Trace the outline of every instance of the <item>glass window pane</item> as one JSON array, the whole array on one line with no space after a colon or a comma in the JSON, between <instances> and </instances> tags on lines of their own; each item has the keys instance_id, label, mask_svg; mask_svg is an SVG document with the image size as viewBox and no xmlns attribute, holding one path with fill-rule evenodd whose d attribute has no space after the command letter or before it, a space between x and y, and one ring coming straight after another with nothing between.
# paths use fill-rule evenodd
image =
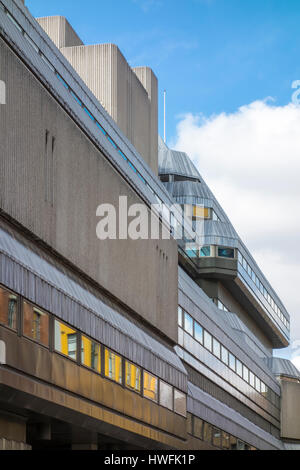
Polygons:
<instances>
[{"instance_id":1,"label":"glass window pane","mask_svg":"<svg viewBox=\"0 0 300 470\"><path fill-rule=\"evenodd\" d=\"M183 324L182 315L182 309L179 305L178 308L178 322L179 326L183 327L181 326L183 326L182 322Z\"/></svg>"},{"instance_id":2,"label":"glass window pane","mask_svg":"<svg viewBox=\"0 0 300 470\"><path fill-rule=\"evenodd\" d=\"M230 448L230 435L223 431L222 434L222 448L226 450L229 450Z\"/></svg>"},{"instance_id":3,"label":"glass window pane","mask_svg":"<svg viewBox=\"0 0 300 470\"><path fill-rule=\"evenodd\" d=\"M245 450L245 443L239 440L237 440L237 450Z\"/></svg>"},{"instance_id":4,"label":"glass window pane","mask_svg":"<svg viewBox=\"0 0 300 470\"><path fill-rule=\"evenodd\" d=\"M230 352L229 354L229 366L234 372L236 369L236 360L235 356L233 356Z\"/></svg>"},{"instance_id":5,"label":"glass window pane","mask_svg":"<svg viewBox=\"0 0 300 470\"><path fill-rule=\"evenodd\" d=\"M24 301L23 304L23 334L27 337L36 341L46 346L50 345L49 344L49 315L30 304Z\"/></svg>"},{"instance_id":6,"label":"glass window pane","mask_svg":"<svg viewBox=\"0 0 300 470\"><path fill-rule=\"evenodd\" d=\"M195 330L194 335L195 335L195 339L202 344L203 344L203 330L201 326L196 322L194 322L194 326Z\"/></svg>"},{"instance_id":7,"label":"glass window pane","mask_svg":"<svg viewBox=\"0 0 300 470\"><path fill-rule=\"evenodd\" d=\"M157 402L158 400L158 379L151 374L148 374L150 373L144 371L144 390L143 392L145 397L153 401Z\"/></svg>"},{"instance_id":8,"label":"glass window pane","mask_svg":"<svg viewBox=\"0 0 300 470\"><path fill-rule=\"evenodd\" d=\"M16 295L5 289L1 287L0 290L0 323L14 330L18 329L17 328L17 313L18 299Z\"/></svg>"},{"instance_id":9,"label":"glass window pane","mask_svg":"<svg viewBox=\"0 0 300 470\"><path fill-rule=\"evenodd\" d=\"M196 417L194 417L194 436L202 440L203 438L203 421L200 419Z\"/></svg>"},{"instance_id":10,"label":"glass window pane","mask_svg":"<svg viewBox=\"0 0 300 470\"><path fill-rule=\"evenodd\" d=\"M179 414L183 416L186 416L186 395L183 393L175 389L174 392L174 411Z\"/></svg>"},{"instance_id":11,"label":"glass window pane","mask_svg":"<svg viewBox=\"0 0 300 470\"><path fill-rule=\"evenodd\" d=\"M212 351L212 336L206 331L204 331L204 346L210 351Z\"/></svg>"},{"instance_id":12,"label":"glass window pane","mask_svg":"<svg viewBox=\"0 0 300 470\"><path fill-rule=\"evenodd\" d=\"M162 381L160 381L160 405L161 405L171 410L173 409L173 387L167 384Z\"/></svg>"},{"instance_id":13,"label":"glass window pane","mask_svg":"<svg viewBox=\"0 0 300 470\"><path fill-rule=\"evenodd\" d=\"M54 347L56 351L76 361L77 355L77 332L73 329L62 323L56 320L55 321L55 328Z\"/></svg>"},{"instance_id":14,"label":"glass window pane","mask_svg":"<svg viewBox=\"0 0 300 470\"><path fill-rule=\"evenodd\" d=\"M120 384L122 384L122 358L108 349L105 349L105 376L116 382Z\"/></svg>"},{"instance_id":15,"label":"glass window pane","mask_svg":"<svg viewBox=\"0 0 300 470\"><path fill-rule=\"evenodd\" d=\"M218 248L218 255L219 257L234 258L234 249L230 248Z\"/></svg>"},{"instance_id":16,"label":"glass window pane","mask_svg":"<svg viewBox=\"0 0 300 470\"><path fill-rule=\"evenodd\" d=\"M234 436L230 436L230 450L236 450L237 448L237 440Z\"/></svg>"},{"instance_id":17,"label":"glass window pane","mask_svg":"<svg viewBox=\"0 0 300 470\"><path fill-rule=\"evenodd\" d=\"M243 366L243 379L247 382L249 382L249 370L244 364Z\"/></svg>"},{"instance_id":18,"label":"glass window pane","mask_svg":"<svg viewBox=\"0 0 300 470\"><path fill-rule=\"evenodd\" d=\"M241 377L243 377L243 367L242 363L238 360L236 360L236 370L237 374Z\"/></svg>"},{"instance_id":19,"label":"glass window pane","mask_svg":"<svg viewBox=\"0 0 300 470\"><path fill-rule=\"evenodd\" d=\"M222 436L221 431L217 428L213 428L212 435L212 442L215 447L219 447L219 449L222 445Z\"/></svg>"},{"instance_id":20,"label":"glass window pane","mask_svg":"<svg viewBox=\"0 0 300 470\"><path fill-rule=\"evenodd\" d=\"M193 434L193 418L191 414L189 412L187 415L187 433L191 435Z\"/></svg>"},{"instance_id":21,"label":"glass window pane","mask_svg":"<svg viewBox=\"0 0 300 470\"><path fill-rule=\"evenodd\" d=\"M141 369L133 364L127 361L126 360L125 366L125 370L126 376L125 383L126 387L137 392L141 392Z\"/></svg>"},{"instance_id":22,"label":"glass window pane","mask_svg":"<svg viewBox=\"0 0 300 470\"><path fill-rule=\"evenodd\" d=\"M211 249L210 246L205 246L200 249L200 257L210 257L211 253Z\"/></svg>"},{"instance_id":23,"label":"glass window pane","mask_svg":"<svg viewBox=\"0 0 300 470\"><path fill-rule=\"evenodd\" d=\"M97 343L84 336L82 336L81 355L81 363L87 367L99 373L101 373L101 364L100 345Z\"/></svg>"},{"instance_id":24,"label":"glass window pane","mask_svg":"<svg viewBox=\"0 0 300 470\"><path fill-rule=\"evenodd\" d=\"M189 334L193 336L193 320L191 316L185 312L184 317L184 328Z\"/></svg>"},{"instance_id":25,"label":"glass window pane","mask_svg":"<svg viewBox=\"0 0 300 470\"><path fill-rule=\"evenodd\" d=\"M205 219L210 218L210 209L205 207L197 206L193 206L193 217L196 218L202 218L200 219L207 218Z\"/></svg>"},{"instance_id":26,"label":"glass window pane","mask_svg":"<svg viewBox=\"0 0 300 470\"><path fill-rule=\"evenodd\" d=\"M213 353L216 357L220 359L221 357L221 346L219 342L214 338L213 339Z\"/></svg>"},{"instance_id":27,"label":"glass window pane","mask_svg":"<svg viewBox=\"0 0 300 470\"><path fill-rule=\"evenodd\" d=\"M225 347L221 346L221 358L222 362L224 362L227 366L229 363L229 355L228 351Z\"/></svg>"},{"instance_id":28,"label":"glass window pane","mask_svg":"<svg viewBox=\"0 0 300 470\"><path fill-rule=\"evenodd\" d=\"M255 377L255 387L258 392L262 391L261 390L261 382L259 378L257 377Z\"/></svg>"},{"instance_id":29,"label":"glass window pane","mask_svg":"<svg viewBox=\"0 0 300 470\"><path fill-rule=\"evenodd\" d=\"M211 444L212 442L212 426L208 423L204 422L203 433L203 440L206 442Z\"/></svg>"},{"instance_id":30,"label":"glass window pane","mask_svg":"<svg viewBox=\"0 0 300 470\"><path fill-rule=\"evenodd\" d=\"M255 377L254 375L250 370L249 375L249 381L251 386L254 387L255 387Z\"/></svg>"}]
</instances>

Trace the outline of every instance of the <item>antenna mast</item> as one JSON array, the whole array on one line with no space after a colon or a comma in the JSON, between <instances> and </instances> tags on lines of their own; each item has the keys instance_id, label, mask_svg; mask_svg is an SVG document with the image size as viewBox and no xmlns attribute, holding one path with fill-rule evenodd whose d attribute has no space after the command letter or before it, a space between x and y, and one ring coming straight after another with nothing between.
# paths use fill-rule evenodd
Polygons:
<instances>
[{"instance_id":1,"label":"antenna mast","mask_svg":"<svg viewBox=\"0 0 300 470\"><path fill-rule=\"evenodd\" d=\"M164 90L164 143L166 143L166 90Z\"/></svg>"}]
</instances>

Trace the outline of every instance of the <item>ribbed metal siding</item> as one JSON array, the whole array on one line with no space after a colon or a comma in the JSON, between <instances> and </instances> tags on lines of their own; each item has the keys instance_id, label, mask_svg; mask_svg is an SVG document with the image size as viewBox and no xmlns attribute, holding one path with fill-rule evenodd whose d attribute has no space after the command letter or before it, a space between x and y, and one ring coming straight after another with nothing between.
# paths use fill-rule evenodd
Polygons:
<instances>
[{"instance_id":1,"label":"ribbed metal siding","mask_svg":"<svg viewBox=\"0 0 300 470\"><path fill-rule=\"evenodd\" d=\"M13 238L0 228L0 282L16 292L92 337L180 389L186 391L187 384L186 371L177 355L122 316L53 266Z\"/></svg>"}]
</instances>

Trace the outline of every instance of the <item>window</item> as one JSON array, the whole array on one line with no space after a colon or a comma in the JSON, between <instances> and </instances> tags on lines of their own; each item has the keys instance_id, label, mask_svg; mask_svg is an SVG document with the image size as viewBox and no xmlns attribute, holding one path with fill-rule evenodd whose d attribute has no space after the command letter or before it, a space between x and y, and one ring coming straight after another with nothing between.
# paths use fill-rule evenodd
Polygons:
<instances>
[{"instance_id":1,"label":"window","mask_svg":"<svg viewBox=\"0 0 300 470\"><path fill-rule=\"evenodd\" d=\"M46 346L50 345L49 344L49 315L38 309L24 300L23 305L23 334L27 337Z\"/></svg>"},{"instance_id":2,"label":"window","mask_svg":"<svg viewBox=\"0 0 300 470\"><path fill-rule=\"evenodd\" d=\"M210 351L212 351L212 336L206 331L204 331L204 347L208 349Z\"/></svg>"},{"instance_id":3,"label":"window","mask_svg":"<svg viewBox=\"0 0 300 470\"><path fill-rule=\"evenodd\" d=\"M200 257L210 257L211 255L211 250L210 246L204 246L206 247L202 247L199 252Z\"/></svg>"},{"instance_id":4,"label":"window","mask_svg":"<svg viewBox=\"0 0 300 470\"><path fill-rule=\"evenodd\" d=\"M193 320L191 316L185 312L184 317L184 328L189 334L193 336Z\"/></svg>"},{"instance_id":5,"label":"window","mask_svg":"<svg viewBox=\"0 0 300 470\"><path fill-rule=\"evenodd\" d=\"M262 382L261 383L261 391L262 395L266 397L267 399L268 394L268 390L266 385Z\"/></svg>"},{"instance_id":6,"label":"window","mask_svg":"<svg viewBox=\"0 0 300 470\"><path fill-rule=\"evenodd\" d=\"M173 409L173 387L167 384L162 381L160 381L160 405L161 405L171 410Z\"/></svg>"},{"instance_id":7,"label":"window","mask_svg":"<svg viewBox=\"0 0 300 470\"><path fill-rule=\"evenodd\" d=\"M174 392L174 411L179 414L183 416L186 416L186 395L183 393L175 389Z\"/></svg>"},{"instance_id":8,"label":"window","mask_svg":"<svg viewBox=\"0 0 300 470\"><path fill-rule=\"evenodd\" d=\"M249 382L252 387L255 387L255 377L254 375L250 370L249 375Z\"/></svg>"},{"instance_id":9,"label":"window","mask_svg":"<svg viewBox=\"0 0 300 470\"><path fill-rule=\"evenodd\" d=\"M76 361L77 353L77 332L73 329L62 323L56 320L55 321L55 328L54 347L56 351Z\"/></svg>"},{"instance_id":10,"label":"window","mask_svg":"<svg viewBox=\"0 0 300 470\"><path fill-rule=\"evenodd\" d=\"M236 360L236 370L237 374L241 377L243 377L243 367L242 363L238 360Z\"/></svg>"},{"instance_id":11,"label":"window","mask_svg":"<svg viewBox=\"0 0 300 470\"><path fill-rule=\"evenodd\" d=\"M144 371L144 396L149 399L156 402L158 401L158 379L152 375L147 372Z\"/></svg>"},{"instance_id":12,"label":"window","mask_svg":"<svg viewBox=\"0 0 300 470\"><path fill-rule=\"evenodd\" d=\"M255 389L259 392L261 392L261 382L259 378L257 377L255 377Z\"/></svg>"},{"instance_id":13,"label":"window","mask_svg":"<svg viewBox=\"0 0 300 470\"><path fill-rule=\"evenodd\" d=\"M196 417L194 417L194 436L202 440L203 438L203 421L200 419Z\"/></svg>"},{"instance_id":14,"label":"window","mask_svg":"<svg viewBox=\"0 0 300 470\"><path fill-rule=\"evenodd\" d=\"M204 219L209 219L210 217L210 209L202 206L193 206L193 218L199 219L197 218Z\"/></svg>"},{"instance_id":15,"label":"window","mask_svg":"<svg viewBox=\"0 0 300 470\"><path fill-rule=\"evenodd\" d=\"M193 435L193 417L189 412L187 415L187 433L191 435Z\"/></svg>"},{"instance_id":16,"label":"window","mask_svg":"<svg viewBox=\"0 0 300 470\"><path fill-rule=\"evenodd\" d=\"M5 289L1 287L0 290L0 324L4 325L14 330L18 329L17 328L17 309L18 303L17 296Z\"/></svg>"},{"instance_id":17,"label":"window","mask_svg":"<svg viewBox=\"0 0 300 470\"><path fill-rule=\"evenodd\" d=\"M213 354L220 359L221 357L221 346L219 342L214 338L213 339Z\"/></svg>"},{"instance_id":18,"label":"window","mask_svg":"<svg viewBox=\"0 0 300 470\"><path fill-rule=\"evenodd\" d=\"M230 448L230 435L223 431L222 434L222 448L226 450L229 450Z\"/></svg>"},{"instance_id":19,"label":"window","mask_svg":"<svg viewBox=\"0 0 300 470\"><path fill-rule=\"evenodd\" d=\"M243 379L247 382L249 383L249 370L244 364L243 366Z\"/></svg>"},{"instance_id":20,"label":"window","mask_svg":"<svg viewBox=\"0 0 300 470\"><path fill-rule=\"evenodd\" d=\"M243 441L237 440L237 443L236 450L245 450L245 443Z\"/></svg>"},{"instance_id":21,"label":"window","mask_svg":"<svg viewBox=\"0 0 300 470\"><path fill-rule=\"evenodd\" d=\"M230 352L229 354L229 366L234 372L236 369L236 359Z\"/></svg>"},{"instance_id":22,"label":"window","mask_svg":"<svg viewBox=\"0 0 300 470\"><path fill-rule=\"evenodd\" d=\"M237 440L234 436L230 436L230 450L236 450L237 448Z\"/></svg>"},{"instance_id":23,"label":"window","mask_svg":"<svg viewBox=\"0 0 300 470\"><path fill-rule=\"evenodd\" d=\"M221 431L217 428L213 428L212 435L212 442L215 447L219 447L219 449L222 445L222 435Z\"/></svg>"},{"instance_id":24,"label":"window","mask_svg":"<svg viewBox=\"0 0 300 470\"><path fill-rule=\"evenodd\" d=\"M230 248L218 248L218 257L222 257L229 258L233 259L235 257L234 253L234 249Z\"/></svg>"},{"instance_id":25,"label":"window","mask_svg":"<svg viewBox=\"0 0 300 470\"><path fill-rule=\"evenodd\" d=\"M105 376L116 382L120 384L122 384L122 358L108 349L105 349Z\"/></svg>"},{"instance_id":26,"label":"window","mask_svg":"<svg viewBox=\"0 0 300 470\"><path fill-rule=\"evenodd\" d=\"M84 336L82 336L81 357L81 364L99 373L101 373L101 364L100 345Z\"/></svg>"},{"instance_id":27,"label":"window","mask_svg":"<svg viewBox=\"0 0 300 470\"><path fill-rule=\"evenodd\" d=\"M226 364L227 366L229 362L229 354L227 349L222 346L221 347L221 358L222 362Z\"/></svg>"},{"instance_id":28,"label":"window","mask_svg":"<svg viewBox=\"0 0 300 470\"><path fill-rule=\"evenodd\" d=\"M203 330L201 326L196 322L194 322L194 326L195 330L194 335L195 335L195 339L202 344L203 344Z\"/></svg>"},{"instance_id":29,"label":"window","mask_svg":"<svg viewBox=\"0 0 300 470\"><path fill-rule=\"evenodd\" d=\"M203 431L203 440L211 444L212 442L212 426L208 423L204 422Z\"/></svg>"},{"instance_id":30,"label":"window","mask_svg":"<svg viewBox=\"0 0 300 470\"><path fill-rule=\"evenodd\" d=\"M126 387L134 391L139 392L141 391L141 369L133 364L127 361L126 360L125 366L125 370L126 378L125 383Z\"/></svg>"},{"instance_id":31,"label":"window","mask_svg":"<svg viewBox=\"0 0 300 470\"><path fill-rule=\"evenodd\" d=\"M183 324L182 315L182 309L179 305L178 308L178 322L179 326L183 327L181 326L183 326L182 322Z\"/></svg>"}]
</instances>

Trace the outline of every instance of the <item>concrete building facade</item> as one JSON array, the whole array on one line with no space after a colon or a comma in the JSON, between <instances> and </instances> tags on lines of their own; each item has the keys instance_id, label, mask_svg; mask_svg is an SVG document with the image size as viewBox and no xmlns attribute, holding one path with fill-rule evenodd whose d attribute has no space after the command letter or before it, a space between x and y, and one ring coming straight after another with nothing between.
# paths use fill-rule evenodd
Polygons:
<instances>
[{"instance_id":1,"label":"concrete building facade","mask_svg":"<svg viewBox=\"0 0 300 470\"><path fill-rule=\"evenodd\" d=\"M67 21L60 17L34 19L22 1L0 0L0 78L6 85L6 103L0 109L0 449L100 449L283 450L287 445L296 447L300 436L297 422L299 373L289 361L276 363L272 355L274 349L289 345L289 314L232 226L229 219L186 154L172 151L157 136L157 79L148 67L131 69L115 45L85 46ZM118 207L120 196L127 197L128 205L141 203L147 208L149 220L151 203L167 207L157 217L160 230L167 227L172 235L169 239L99 240L96 234L97 208L101 203ZM179 206L189 206L196 235L189 235L190 227L182 227ZM175 234L184 229L186 235L178 240ZM201 231L196 230L201 220Z\"/></svg>"}]
</instances>

